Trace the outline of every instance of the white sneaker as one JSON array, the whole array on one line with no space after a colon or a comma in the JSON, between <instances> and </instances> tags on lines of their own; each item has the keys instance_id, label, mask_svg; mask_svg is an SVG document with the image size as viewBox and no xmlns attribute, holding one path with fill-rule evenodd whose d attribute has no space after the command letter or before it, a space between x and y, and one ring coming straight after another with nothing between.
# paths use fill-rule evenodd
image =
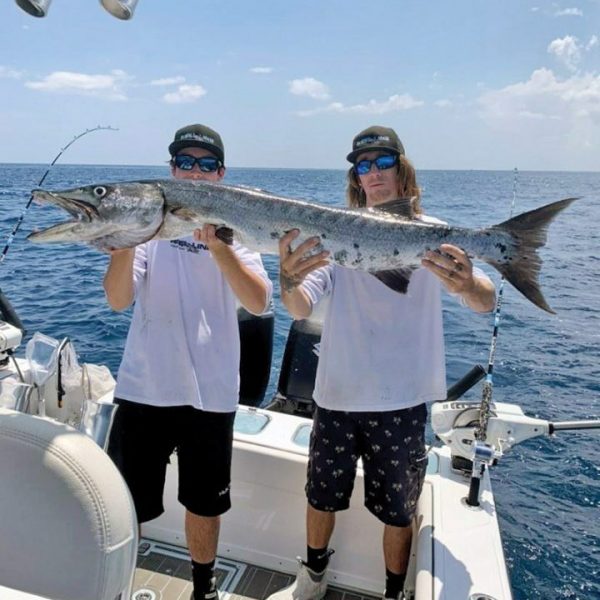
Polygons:
<instances>
[{"instance_id":1,"label":"white sneaker","mask_svg":"<svg viewBox=\"0 0 600 600\"><path fill-rule=\"evenodd\" d=\"M326 568L322 573L316 573L307 567L305 563L298 557L299 565L296 579L288 586L269 596L266 600L321 600L325 595L327 588Z\"/></svg>"}]
</instances>

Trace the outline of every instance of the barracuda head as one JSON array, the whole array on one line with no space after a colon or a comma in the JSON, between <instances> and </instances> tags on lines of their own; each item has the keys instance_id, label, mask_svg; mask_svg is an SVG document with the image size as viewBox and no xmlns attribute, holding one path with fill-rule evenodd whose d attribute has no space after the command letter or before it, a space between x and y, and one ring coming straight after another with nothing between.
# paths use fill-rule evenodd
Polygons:
<instances>
[{"instance_id":1,"label":"barracuda head","mask_svg":"<svg viewBox=\"0 0 600 600\"><path fill-rule=\"evenodd\" d=\"M32 232L27 238L34 243L62 243L85 242L104 250L132 247L151 239L163 223L164 201L162 190L157 182L130 182L132 183L99 184L62 191L33 190L33 199L39 203L56 205L67 211L73 218L69 221L60 223L41 231Z\"/></svg>"}]
</instances>

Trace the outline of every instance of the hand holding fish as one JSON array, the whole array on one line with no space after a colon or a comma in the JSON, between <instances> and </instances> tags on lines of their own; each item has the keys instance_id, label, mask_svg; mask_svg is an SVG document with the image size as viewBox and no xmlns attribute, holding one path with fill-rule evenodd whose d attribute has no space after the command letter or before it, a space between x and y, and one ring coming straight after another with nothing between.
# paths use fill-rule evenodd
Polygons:
<instances>
[{"instance_id":1,"label":"hand holding fish","mask_svg":"<svg viewBox=\"0 0 600 600\"><path fill-rule=\"evenodd\" d=\"M219 248L220 246L227 247L227 245L217 233L217 229L216 225L206 224L199 228L194 230L193 235L195 241L202 243L207 246L208 249L212 251Z\"/></svg>"},{"instance_id":2,"label":"hand holding fish","mask_svg":"<svg viewBox=\"0 0 600 600\"><path fill-rule=\"evenodd\" d=\"M442 244L438 250L426 252L421 264L426 268L439 277L443 284L450 293L459 294L468 307L477 312L488 312L493 309L496 299L494 286L489 280L478 277L473 274L473 265L467 253L459 247L449 244Z\"/></svg>"},{"instance_id":3,"label":"hand holding fish","mask_svg":"<svg viewBox=\"0 0 600 600\"><path fill-rule=\"evenodd\" d=\"M430 251L426 252L425 257L422 261L422 265L433 273L439 278L450 293L456 293L460 294L472 290L475 284L473 276L473 266L468 256L461 248L448 244L443 244L438 251Z\"/></svg>"},{"instance_id":4,"label":"hand holding fish","mask_svg":"<svg viewBox=\"0 0 600 600\"><path fill-rule=\"evenodd\" d=\"M328 264L327 258L330 254L327 250L314 255L309 255L310 251L321 243L319 237L311 237L300 244L296 249L292 251L291 244L300 234L299 229L293 229L283 236L279 241L280 267L280 278L282 290L289 292L293 291L304 279L308 273L316 269L324 266Z\"/></svg>"}]
</instances>

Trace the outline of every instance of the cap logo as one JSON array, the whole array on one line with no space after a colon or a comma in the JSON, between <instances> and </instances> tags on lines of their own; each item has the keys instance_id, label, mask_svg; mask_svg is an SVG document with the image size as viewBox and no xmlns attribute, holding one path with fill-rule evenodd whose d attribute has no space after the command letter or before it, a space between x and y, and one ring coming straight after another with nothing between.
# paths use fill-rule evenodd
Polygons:
<instances>
[{"instance_id":1,"label":"cap logo","mask_svg":"<svg viewBox=\"0 0 600 600\"><path fill-rule=\"evenodd\" d=\"M381 135L375 136L367 136L362 138L356 142L355 146L358 148L368 144L371 144L377 142L390 142L391 140L389 136Z\"/></svg>"},{"instance_id":2,"label":"cap logo","mask_svg":"<svg viewBox=\"0 0 600 600\"><path fill-rule=\"evenodd\" d=\"M211 144L215 146L215 140L207 135L190 132L191 133L185 133L180 135L178 139L179 141L190 140L194 140Z\"/></svg>"}]
</instances>

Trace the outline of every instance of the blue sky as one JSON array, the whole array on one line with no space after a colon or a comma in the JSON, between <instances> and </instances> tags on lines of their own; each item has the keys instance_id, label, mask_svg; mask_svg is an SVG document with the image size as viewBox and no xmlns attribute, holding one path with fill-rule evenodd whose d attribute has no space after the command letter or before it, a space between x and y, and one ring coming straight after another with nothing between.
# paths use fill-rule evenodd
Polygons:
<instances>
[{"instance_id":1,"label":"blue sky","mask_svg":"<svg viewBox=\"0 0 600 600\"><path fill-rule=\"evenodd\" d=\"M566 0L562 2L529 2L525 0L362 1L346 0L140 0L133 20L120 21L106 13L97 0L53 0L47 18L35 19L19 9L13 0L3 0L0 10L0 162L49 162L63 145L84 129L100 124L119 128L118 132L95 132L72 147L62 162L163 165L175 128L199 121L218 129L225 141L227 165L237 167L344 168L353 135L373 123L395 127L417 169L600 170L600 0Z\"/></svg>"}]
</instances>

